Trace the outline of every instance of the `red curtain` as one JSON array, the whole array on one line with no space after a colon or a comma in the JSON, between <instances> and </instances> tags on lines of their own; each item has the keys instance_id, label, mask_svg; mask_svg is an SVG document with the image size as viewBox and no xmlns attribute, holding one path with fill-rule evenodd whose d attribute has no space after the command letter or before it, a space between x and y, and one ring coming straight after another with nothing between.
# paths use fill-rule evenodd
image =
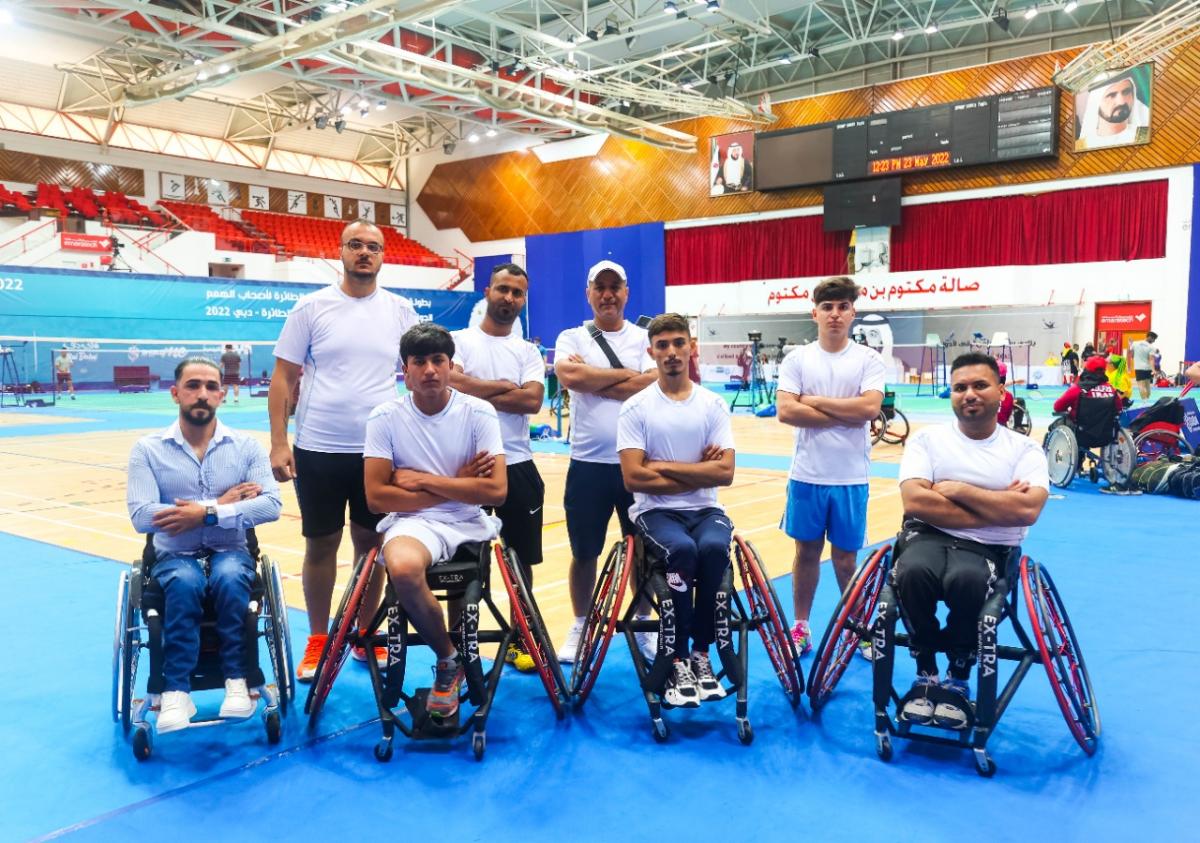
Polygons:
<instances>
[{"instance_id":1,"label":"red curtain","mask_svg":"<svg viewBox=\"0 0 1200 843\"><path fill-rule=\"evenodd\" d=\"M823 216L816 215L728 225L718 225L666 230L666 285L701 284L779 278L845 274L849 232L825 233L822 228Z\"/></svg>"},{"instance_id":2,"label":"red curtain","mask_svg":"<svg viewBox=\"0 0 1200 843\"><path fill-rule=\"evenodd\" d=\"M974 199L903 207L901 224L891 234L891 267L893 271L921 271L1007 265L1031 265L1158 258L1165 255L1167 180L1057 191L1033 195ZM844 274L849 232L824 233L822 216L808 216L748 223L667 230L666 235L666 284L677 285Z\"/></svg>"},{"instance_id":3,"label":"red curtain","mask_svg":"<svg viewBox=\"0 0 1200 843\"><path fill-rule=\"evenodd\" d=\"M901 224L891 234L891 270L899 272L1011 265L1034 265L1162 258L1165 253L1167 180L1055 191L1041 194L977 199L903 207Z\"/></svg>"}]
</instances>

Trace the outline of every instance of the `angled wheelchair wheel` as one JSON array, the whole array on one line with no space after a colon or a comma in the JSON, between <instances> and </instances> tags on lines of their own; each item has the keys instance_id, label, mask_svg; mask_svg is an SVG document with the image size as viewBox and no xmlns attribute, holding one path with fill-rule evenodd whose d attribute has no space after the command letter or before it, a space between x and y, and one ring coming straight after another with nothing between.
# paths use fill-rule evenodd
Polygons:
<instances>
[{"instance_id":1,"label":"angled wheelchair wheel","mask_svg":"<svg viewBox=\"0 0 1200 843\"><path fill-rule=\"evenodd\" d=\"M534 661L536 671L558 717L563 716L569 692L559 662L530 588L520 567L512 557L512 551L505 551L498 542L493 545L496 560L508 594L513 623L526 650Z\"/></svg>"},{"instance_id":2,"label":"angled wheelchair wheel","mask_svg":"<svg viewBox=\"0 0 1200 843\"><path fill-rule=\"evenodd\" d=\"M1049 480L1055 487L1066 488L1071 485L1079 468L1079 454L1078 441L1073 430L1065 424L1054 428L1048 433L1045 444Z\"/></svg>"},{"instance_id":3,"label":"angled wheelchair wheel","mask_svg":"<svg viewBox=\"0 0 1200 843\"><path fill-rule=\"evenodd\" d=\"M581 706L588 698L598 676L621 611L621 606L633 565L635 541L632 536L625 536L613 546L598 577L573 667L570 688L576 705Z\"/></svg>"},{"instance_id":4,"label":"angled wheelchair wheel","mask_svg":"<svg viewBox=\"0 0 1200 843\"><path fill-rule=\"evenodd\" d=\"M756 625L782 689L792 706L798 705L804 688L803 673L782 606L757 552L752 544L739 535L734 534L734 547L751 618Z\"/></svg>"},{"instance_id":5,"label":"angled wheelchair wheel","mask_svg":"<svg viewBox=\"0 0 1200 843\"><path fill-rule=\"evenodd\" d=\"M909 423L906 416L898 409L894 409L892 418L888 420L881 434L882 441L888 444L903 445L907 439L910 431Z\"/></svg>"},{"instance_id":6,"label":"angled wheelchair wheel","mask_svg":"<svg viewBox=\"0 0 1200 843\"><path fill-rule=\"evenodd\" d=\"M350 581L340 603L317 666L316 673L305 704L305 711L309 716L310 726L314 725L336 678L349 655L352 636L364 594L375 564L377 549L373 549L358 559Z\"/></svg>"},{"instance_id":7,"label":"angled wheelchair wheel","mask_svg":"<svg viewBox=\"0 0 1200 843\"><path fill-rule=\"evenodd\" d=\"M111 701L113 722L120 722L124 731L128 731L131 723L131 708L135 681L140 630L136 628L135 610L132 604L130 582L132 574L130 570L123 570L119 578L117 594L113 648L112 679L112 696Z\"/></svg>"},{"instance_id":8,"label":"angled wheelchair wheel","mask_svg":"<svg viewBox=\"0 0 1200 843\"><path fill-rule=\"evenodd\" d=\"M819 710L829 699L863 640L869 637L871 621L879 595L885 582L891 545L885 545L877 550L861 565L837 603L831 620L822 637L809 678L807 691L813 712Z\"/></svg>"},{"instance_id":9,"label":"angled wheelchair wheel","mask_svg":"<svg viewBox=\"0 0 1200 843\"><path fill-rule=\"evenodd\" d=\"M1113 488L1124 489L1131 487L1131 478L1133 470L1137 463L1136 459L1137 453L1132 435L1127 429L1121 427L1115 441L1104 448L1101 454L1102 460L1102 468L1105 478Z\"/></svg>"},{"instance_id":10,"label":"angled wheelchair wheel","mask_svg":"<svg viewBox=\"0 0 1200 843\"><path fill-rule=\"evenodd\" d=\"M1073 737L1087 755L1094 755L1101 733L1101 721L1090 678L1072 626L1059 594L1047 571L1027 557L1023 557L1020 566L1020 575L1025 602L1033 633L1056 700Z\"/></svg>"},{"instance_id":11,"label":"angled wheelchair wheel","mask_svg":"<svg viewBox=\"0 0 1200 843\"><path fill-rule=\"evenodd\" d=\"M1180 457L1192 455L1193 451L1189 443L1181 434L1166 430L1145 430L1134 439L1135 459L1135 465L1141 465L1153 461L1161 457Z\"/></svg>"},{"instance_id":12,"label":"angled wheelchair wheel","mask_svg":"<svg viewBox=\"0 0 1200 843\"><path fill-rule=\"evenodd\" d=\"M266 611L264 631L276 686L280 697L280 712L285 716L294 697L294 677L291 653L291 644L286 605L283 599L282 581L277 567L265 554L260 557L259 575L263 585L263 596Z\"/></svg>"}]
</instances>

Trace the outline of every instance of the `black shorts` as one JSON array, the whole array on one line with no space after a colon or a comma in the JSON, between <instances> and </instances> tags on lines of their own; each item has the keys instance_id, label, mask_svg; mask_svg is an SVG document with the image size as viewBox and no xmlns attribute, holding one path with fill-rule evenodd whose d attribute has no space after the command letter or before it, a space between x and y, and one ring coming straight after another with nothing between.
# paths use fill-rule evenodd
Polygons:
<instances>
[{"instance_id":1,"label":"black shorts","mask_svg":"<svg viewBox=\"0 0 1200 843\"><path fill-rule=\"evenodd\" d=\"M623 535L632 534L633 526L627 512L633 504L633 496L625 489L619 464L585 462L572 459L567 472L564 499L568 534L573 556L577 559L590 559L599 557L604 547L605 534L614 509L617 513Z\"/></svg>"},{"instance_id":2,"label":"black shorts","mask_svg":"<svg viewBox=\"0 0 1200 843\"><path fill-rule=\"evenodd\" d=\"M545 486L542 479L532 459L507 467L508 494L504 503L493 511L502 521L501 535L506 545L515 552L520 561L528 566L542 563L542 540Z\"/></svg>"},{"instance_id":3,"label":"black shorts","mask_svg":"<svg viewBox=\"0 0 1200 843\"><path fill-rule=\"evenodd\" d=\"M237 373L232 374L226 373L222 377L222 385L226 386L233 385L240 385L240 378Z\"/></svg>"},{"instance_id":4,"label":"black shorts","mask_svg":"<svg viewBox=\"0 0 1200 843\"><path fill-rule=\"evenodd\" d=\"M302 535L308 539L329 535L344 529L347 503L352 523L373 531L384 516L370 512L365 497L363 458L361 454L347 453L326 453L294 448L296 475L295 483L297 500L301 511Z\"/></svg>"},{"instance_id":5,"label":"black shorts","mask_svg":"<svg viewBox=\"0 0 1200 843\"><path fill-rule=\"evenodd\" d=\"M1135 381L1151 381L1153 378L1153 374L1152 370L1135 370Z\"/></svg>"}]
</instances>

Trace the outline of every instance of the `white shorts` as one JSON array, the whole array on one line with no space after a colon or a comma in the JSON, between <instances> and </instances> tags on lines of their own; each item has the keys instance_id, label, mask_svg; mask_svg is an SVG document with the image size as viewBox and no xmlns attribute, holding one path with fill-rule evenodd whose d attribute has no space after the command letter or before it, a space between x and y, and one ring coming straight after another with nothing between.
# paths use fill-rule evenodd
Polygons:
<instances>
[{"instance_id":1,"label":"white shorts","mask_svg":"<svg viewBox=\"0 0 1200 843\"><path fill-rule=\"evenodd\" d=\"M387 516L381 521L377 529L384 533L383 548L396 537L414 538L429 550L434 565L450 560L461 545L466 543L490 541L498 537L500 522L493 516L487 515L481 511L476 518L448 523L427 518L418 513L394 513Z\"/></svg>"}]
</instances>

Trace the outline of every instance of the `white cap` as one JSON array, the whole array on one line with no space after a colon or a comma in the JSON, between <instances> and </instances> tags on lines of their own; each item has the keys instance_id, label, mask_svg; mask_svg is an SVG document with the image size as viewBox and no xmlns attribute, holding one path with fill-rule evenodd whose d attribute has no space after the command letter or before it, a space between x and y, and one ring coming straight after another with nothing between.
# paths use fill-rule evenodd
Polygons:
<instances>
[{"instance_id":1,"label":"white cap","mask_svg":"<svg viewBox=\"0 0 1200 843\"><path fill-rule=\"evenodd\" d=\"M601 260L595 264L589 269L587 278L588 284L591 284L601 272L608 271L614 272L623 282L628 283L626 272L622 266L610 260Z\"/></svg>"}]
</instances>

